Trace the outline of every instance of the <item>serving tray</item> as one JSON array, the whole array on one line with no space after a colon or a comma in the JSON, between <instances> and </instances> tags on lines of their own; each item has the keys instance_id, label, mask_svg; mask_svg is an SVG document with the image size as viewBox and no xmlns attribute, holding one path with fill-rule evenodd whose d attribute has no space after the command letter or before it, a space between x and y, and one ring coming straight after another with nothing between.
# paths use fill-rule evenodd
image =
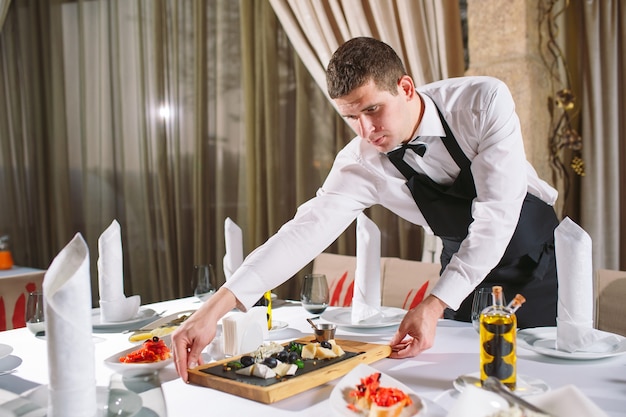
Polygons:
<instances>
[{"instance_id":1,"label":"serving tray","mask_svg":"<svg viewBox=\"0 0 626 417\"><path fill-rule=\"evenodd\" d=\"M299 369L295 376L265 380L260 378L237 375L232 371L225 371L223 365L234 360L238 360L239 356L203 365L189 370L189 382L211 388L256 401L268 404L290 397L343 376L362 363L369 364L389 356L391 349L388 345L373 344L350 340L337 339L336 343L347 353L340 358L328 359L306 360L304 369ZM316 342L311 337L293 340L298 343L307 344ZM290 341L282 345L288 345Z\"/></svg>"}]
</instances>

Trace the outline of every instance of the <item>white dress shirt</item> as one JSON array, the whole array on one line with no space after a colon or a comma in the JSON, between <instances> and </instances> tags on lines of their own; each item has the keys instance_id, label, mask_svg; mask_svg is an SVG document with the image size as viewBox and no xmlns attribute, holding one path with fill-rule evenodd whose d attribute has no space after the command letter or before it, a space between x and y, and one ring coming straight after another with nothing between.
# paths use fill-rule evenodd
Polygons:
<instances>
[{"instance_id":1,"label":"white dress shirt","mask_svg":"<svg viewBox=\"0 0 626 417\"><path fill-rule=\"evenodd\" d=\"M473 221L459 250L452 258L432 292L454 310L461 303L500 260L516 227L524 198L527 191L553 206L557 196L556 190L539 178L535 170L526 160L519 122L512 97L505 83L490 77L460 77L432 83L417 89L426 104L424 114L413 141L427 144L426 154L422 157L407 149L404 158L416 171L427 175L437 183L451 184L460 171L440 139L445 133L437 112L436 103L465 155L472 161L471 168L477 195L472 204ZM422 226L430 233L428 225L405 184L406 180L387 158L365 140L356 136L337 156L329 174L316 196L298 208L296 215L265 243L253 251L225 285L233 292L245 308L252 306L266 290L277 287L295 274L329 246L354 220L365 209L376 204L381 205L408 221Z\"/></svg>"}]
</instances>

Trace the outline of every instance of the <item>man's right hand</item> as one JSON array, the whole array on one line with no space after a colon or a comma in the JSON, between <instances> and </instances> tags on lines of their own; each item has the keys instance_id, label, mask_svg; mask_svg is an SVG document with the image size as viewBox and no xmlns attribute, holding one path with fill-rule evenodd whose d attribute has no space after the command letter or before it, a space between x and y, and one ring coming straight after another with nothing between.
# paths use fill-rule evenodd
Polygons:
<instances>
[{"instance_id":1,"label":"man's right hand","mask_svg":"<svg viewBox=\"0 0 626 417\"><path fill-rule=\"evenodd\" d=\"M188 374L187 370L203 364L202 353L204 349L213 339L216 333L218 320L229 311L236 307L236 298L232 292L225 288L221 288L210 298L179 327L172 335L173 358L177 372L184 381L188 383Z\"/></svg>"}]
</instances>

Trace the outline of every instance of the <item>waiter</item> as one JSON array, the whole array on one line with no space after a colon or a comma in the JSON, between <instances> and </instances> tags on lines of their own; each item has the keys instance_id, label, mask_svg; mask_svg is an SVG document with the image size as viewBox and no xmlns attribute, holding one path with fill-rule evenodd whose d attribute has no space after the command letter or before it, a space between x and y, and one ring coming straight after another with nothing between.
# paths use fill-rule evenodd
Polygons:
<instances>
[{"instance_id":1,"label":"waiter","mask_svg":"<svg viewBox=\"0 0 626 417\"><path fill-rule=\"evenodd\" d=\"M349 40L333 54L326 72L328 91L338 110L357 134L338 154L327 178L315 197L299 207L295 216L264 244L251 253L228 281L172 336L177 370L183 379L187 378L186 368L200 363L202 349L214 338L217 320L234 307L247 309L266 291L286 281L331 244L363 210L377 204L441 237L444 243L441 276L428 297L407 313L390 343L395 358L414 356L433 345L438 318L444 316L468 322L472 292L478 286L502 285L509 300L518 291L528 299L518 316L520 327L555 325L557 295L553 232L558 222L553 207L557 192L540 178L526 160L519 122L511 95L505 84L491 77L462 77L436 82L417 88L393 48L373 38L360 37Z\"/></svg>"}]
</instances>

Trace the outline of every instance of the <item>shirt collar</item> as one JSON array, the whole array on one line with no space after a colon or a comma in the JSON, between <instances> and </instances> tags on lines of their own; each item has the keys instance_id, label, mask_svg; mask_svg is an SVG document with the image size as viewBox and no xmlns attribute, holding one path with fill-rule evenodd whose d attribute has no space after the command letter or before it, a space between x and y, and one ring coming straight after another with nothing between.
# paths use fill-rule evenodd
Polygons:
<instances>
[{"instance_id":1,"label":"shirt collar","mask_svg":"<svg viewBox=\"0 0 626 417\"><path fill-rule=\"evenodd\" d=\"M424 94L420 94L424 101L425 109L423 117L414 137L410 142L414 142L415 138L419 136L424 137L442 137L446 136L445 131L440 119L436 106L430 97Z\"/></svg>"}]
</instances>

